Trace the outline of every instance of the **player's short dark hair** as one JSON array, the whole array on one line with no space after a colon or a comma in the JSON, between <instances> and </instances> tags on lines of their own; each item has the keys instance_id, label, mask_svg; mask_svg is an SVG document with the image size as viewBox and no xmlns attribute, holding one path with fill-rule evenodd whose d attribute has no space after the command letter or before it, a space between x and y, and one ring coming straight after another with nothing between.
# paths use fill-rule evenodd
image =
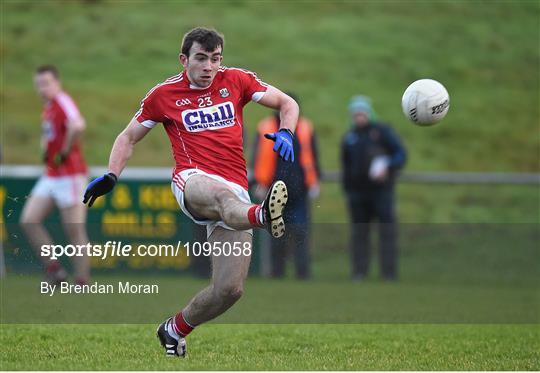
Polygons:
<instances>
[{"instance_id":1,"label":"player's short dark hair","mask_svg":"<svg viewBox=\"0 0 540 373\"><path fill-rule=\"evenodd\" d=\"M205 51L210 52L215 51L220 45L223 52L224 42L224 37L214 29L209 29L201 27L198 27L191 30L184 35L181 49L181 53L189 57L189 53L192 46L194 42L198 43L202 46Z\"/></svg>"},{"instance_id":2,"label":"player's short dark hair","mask_svg":"<svg viewBox=\"0 0 540 373\"><path fill-rule=\"evenodd\" d=\"M59 79L59 72L56 66L52 65L48 64L50 65L42 65L36 68L36 74L41 74L49 72L50 73L57 79Z\"/></svg>"}]
</instances>

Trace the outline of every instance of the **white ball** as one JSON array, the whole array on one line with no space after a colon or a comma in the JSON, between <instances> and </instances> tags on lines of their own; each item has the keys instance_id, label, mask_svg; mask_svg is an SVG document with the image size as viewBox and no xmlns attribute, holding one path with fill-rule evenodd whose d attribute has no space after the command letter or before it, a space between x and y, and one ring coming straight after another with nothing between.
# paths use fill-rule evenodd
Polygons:
<instances>
[{"instance_id":1,"label":"white ball","mask_svg":"<svg viewBox=\"0 0 540 373\"><path fill-rule=\"evenodd\" d=\"M402 99L402 108L405 115L410 121L417 125L424 126L432 125L442 120L446 115L449 109L450 104L449 95L445 87L437 81L430 79L422 79L414 82L405 90Z\"/></svg>"}]
</instances>

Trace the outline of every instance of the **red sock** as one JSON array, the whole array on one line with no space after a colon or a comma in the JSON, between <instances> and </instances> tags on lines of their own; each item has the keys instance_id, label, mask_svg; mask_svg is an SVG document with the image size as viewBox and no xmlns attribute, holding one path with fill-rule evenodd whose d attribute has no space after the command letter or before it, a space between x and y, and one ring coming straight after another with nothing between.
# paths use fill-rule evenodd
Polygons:
<instances>
[{"instance_id":1,"label":"red sock","mask_svg":"<svg viewBox=\"0 0 540 373\"><path fill-rule=\"evenodd\" d=\"M50 260L48 264L46 264L46 272L50 274L53 274L60 270L62 267L58 261L56 260Z\"/></svg>"},{"instance_id":2,"label":"red sock","mask_svg":"<svg viewBox=\"0 0 540 373\"><path fill-rule=\"evenodd\" d=\"M248 218L251 225L260 227L264 225L264 223L261 219L261 215L262 215L260 211L262 206L258 205L253 205L248 211Z\"/></svg>"},{"instance_id":3,"label":"red sock","mask_svg":"<svg viewBox=\"0 0 540 373\"><path fill-rule=\"evenodd\" d=\"M183 337L187 336L194 328L194 326L190 325L185 319L182 313L183 312L179 312L174 318L174 320L173 327L175 332L179 335Z\"/></svg>"},{"instance_id":4,"label":"red sock","mask_svg":"<svg viewBox=\"0 0 540 373\"><path fill-rule=\"evenodd\" d=\"M86 279L77 277L75 280L75 284L78 285L86 285L90 282Z\"/></svg>"}]
</instances>

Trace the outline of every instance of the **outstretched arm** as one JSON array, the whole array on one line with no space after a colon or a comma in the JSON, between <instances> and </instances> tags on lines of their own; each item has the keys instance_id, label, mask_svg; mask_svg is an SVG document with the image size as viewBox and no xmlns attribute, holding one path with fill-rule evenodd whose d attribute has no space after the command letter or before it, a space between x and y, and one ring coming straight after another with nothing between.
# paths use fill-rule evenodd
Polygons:
<instances>
[{"instance_id":1,"label":"outstretched arm","mask_svg":"<svg viewBox=\"0 0 540 373\"><path fill-rule=\"evenodd\" d=\"M274 87L269 86L263 97L257 102L260 104L279 111L280 119L280 128L278 132L265 134L265 137L275 142L273 150L279 153L280 157L287 161L294 162L294 149L293 145L294 133L297 125L299 114L299 107L295 100Z\"/></svg>"},{"instance_id":2,"label":"outstretched arm","mask_svg":"<svg viewBox=\"0 0 540 373\"><path fill-rule=\"evenodd\" d=\"M134 117L127 126L117 137L112 148L109 160L109 166L108 168L109 172L115 174L118 178L125 167L127 162L132 155L135 144L141 140L150 130L150 128L148 128L139 123Z\"/></svg>"},{"instance_id":3,"label":"outstretched arm","mask_svg":"<svg viewBox=\"0 0 540 373\"><path fill-rule=\"evenodd\" d=\"M130 158L133 152L134 145L144 137L151 129L140 124L134 117L125 129L119 134L114 143L111 153L109 161L108 173L100 177L93 180L88 186L84 194L83 203L87 203L90 208L96 199L101 196L110 192L114 187L129 158Z\"/></svg>"},{"instance_id":4,"label":"outstretched arm","mask_svg":"<svg viewBox=\"0 0 540 373\"><path fill-rule=\"evenodd\" d=\"M279 111L280 115L280 129L287 129L293 133L294 133L297 125L299 114L299 107L295 100L278 89L270 85L262 98L258 102L258 103L265 106Z\"/></svg>"}]
</instances>

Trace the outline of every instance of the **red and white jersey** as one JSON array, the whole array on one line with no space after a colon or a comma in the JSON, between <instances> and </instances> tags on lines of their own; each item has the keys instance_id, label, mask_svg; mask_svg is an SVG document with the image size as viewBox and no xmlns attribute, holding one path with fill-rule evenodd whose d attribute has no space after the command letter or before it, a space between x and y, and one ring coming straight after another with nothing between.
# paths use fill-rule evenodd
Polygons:
<instances>
[{"instance_id":1,"label":"red and white jersey","mask_svg":"<svg viewBox=\"0 0 540 373\"><path fill-rule=\"evenodd\" d=\"M73 99L66 92L61 92L44 106L42 114L42 127L46 142L47 163L46 164L46 175L54 177L87 173L87 167L82 154L80 145L78 139L74 142L66 159L62 164L56 166L54 162L55 157L62 149L66 136L69 122L81 119L81 115Z\"/></svg>"},{"instance_id":2,"label":"red and white jersey","mask_svg":"<svg viewBox=\"0 0 540 373\"><path fill-rule=\"evenodd\" d=\"M162 123L170 139L176 164L174 174L187 169L196 168L211 174L217 175L248 189L246 165L243 153L243 108L248 102L260 100L269 86L259 80L254 73L242 69L221 67L209 88L201 89L191 86L186 71L170 78L154 87L143 100L140 109L135 116L136 120L147 128L152 128L158 123Z\"/></svg>"}]
</instances>

